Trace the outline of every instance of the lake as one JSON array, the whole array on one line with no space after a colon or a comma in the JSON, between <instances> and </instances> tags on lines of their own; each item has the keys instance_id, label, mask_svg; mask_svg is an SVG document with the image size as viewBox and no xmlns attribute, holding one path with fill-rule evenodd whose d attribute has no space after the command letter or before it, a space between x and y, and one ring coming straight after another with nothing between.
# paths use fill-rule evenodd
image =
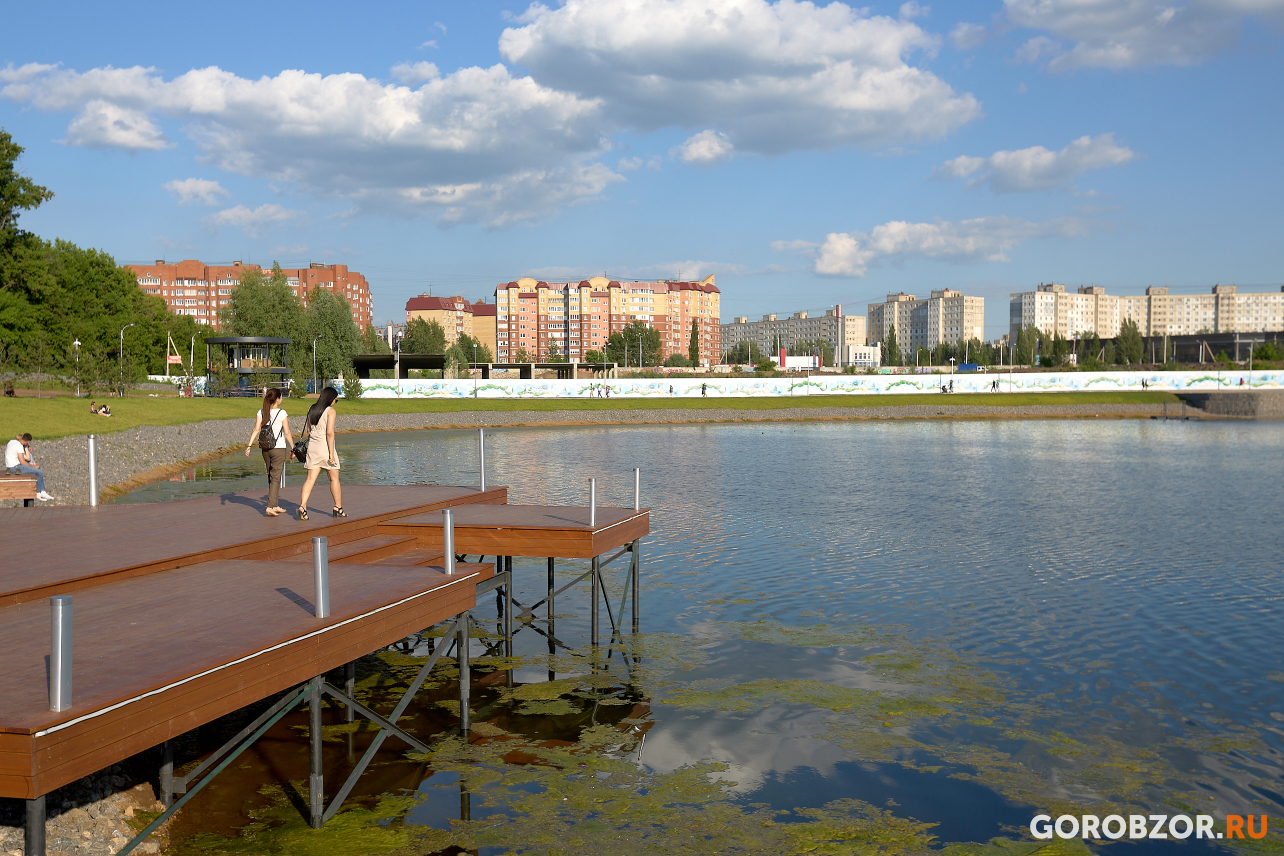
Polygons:
<instances>
[{"instance_id":1,"label":"lake","mask_svg":"<svg viewBox=\"0 0 1284 856\"><path fill-rule=\"evenodd\" d=\"M515 637L515 659L507 660L484 634L474 652L475 745L449 736L454 676L445 667L412 705L407 727L439 747L431 756L407 758L391 738L345 811L320 834L307 832L288 779L306 778L306 712L286 721L184 809L173 830L180 852L454 852L460 846L479 852L850 852L840 846L904 853L1002 839L966 852L1012 853L1034 814L1271 814L1279 808L1284 705L1278 606L1284 587L1279 555L1284 445L1276 423L991 420L507 429L487 433L488 483L510 486L510 503L587 504L587 478L598 477L600 504L632 504L632 467L641 467L643 506L652 506L652 534L643 541L641 635L590 656L585 592L564 594L552 629L541 610ZM476 432L422 431L341 435L337 440L347 482L476 484ZM264 481L262 461L237 454L135 491L120 501L148 502L258 488ZM425 634L360 664L362 698L383 704L435 641ZM326 731L328 790L369 736L335 717ZM516 597L527 604L543 596L543 561L517 561ZM1192 839L1114 844L1139 852L1212 846ZM189 757L218 736L206 728L186 742ZM614 565L607 584L616 603L624 581ZM328 505L328 491L319 483L312 506ZM286 484L298 485L304 471L292 463ZM493 631L495 610L478 605Z\"/></svg>"}]
</instances>

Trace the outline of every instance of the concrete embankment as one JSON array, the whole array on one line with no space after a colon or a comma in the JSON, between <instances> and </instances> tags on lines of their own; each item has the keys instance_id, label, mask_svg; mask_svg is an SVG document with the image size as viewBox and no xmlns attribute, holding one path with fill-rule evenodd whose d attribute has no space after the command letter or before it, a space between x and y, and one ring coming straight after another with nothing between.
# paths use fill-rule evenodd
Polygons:
<instances>
[{"instance_id":1,"label":"concrete embankment","mask_svg":"<svg viewBox=\"0 0 1284 856\"><path fill-rule=\"evenodd\" d=\"M1263 420L1284 420L1284 391L1276 390L1263 390L1243 391L1232 390L1228 391L1204 393L1186 393L1179 396L1191 405L1210 415Z\"/></svg>"},{"instance_id":2,"label":"concrete embankment","mask_svg":"<svg viewBox=\"0 0 1284 856\"><path fill-rule=\"evenodd\" d=\"M344 414L340 406L339 428L343 432L359 432L445 428L673 424L964 418L1143 418L1164 413L1161 404L1055 404L1020 406L951 405L944 403L925 405L894 405L859 407L821 407L756 410L730 409L499 411L426 412L359 416ZM243 449L253 427L252 416L242 419L208 421L179 426L143 426L98 437L99 481L105 498L162 478L235 449ZM58 498L55 504L86 504L88 485L86 437L76 436L34 443L35 458L45 471L48 491ZM290 419L296 437L302 426L302 414Z\"/></svg>"}]
</instances>

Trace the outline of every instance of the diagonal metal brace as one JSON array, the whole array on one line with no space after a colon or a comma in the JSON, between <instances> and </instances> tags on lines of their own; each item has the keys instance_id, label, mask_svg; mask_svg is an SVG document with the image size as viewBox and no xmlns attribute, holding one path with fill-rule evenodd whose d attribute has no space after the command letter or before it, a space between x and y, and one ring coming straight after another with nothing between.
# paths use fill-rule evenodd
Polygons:
<instances>
[{"instance_id":1,"label":"diagonal metal brace","mask_svg":"<svg viewBox=\"0 0 1284 856\"><path fill-rule=\"evenodd\" d=\"M609 564L619 558L626 553L630 553L632 550L632 543L622 548L614 555L603 561L599 562L599 569Z\"/></svg>"},{"instance_id":2,"label":"diagonal metal brace","mask_svg":"<svg viewBox=\"0 0 1284 856\"><path fill-rule=\"evenodd\" d=\"M173 777L173 793L178 794L186 793L192 782L199 778L208 768L217 763L222 756L238 746L264 722L286 707L292 704L292 697L287 694L253 720L236 735L219 748L204 761L184 776Z\"/></svg>"},{"instance_id":3,"label":"diagonal metal brace","mask_svg":"<svg viewBox=\"0 0 1284 856\"><path fill-rule=\"evenodd\" d=\"M453 646L439 645L412 681L391 714L385 719L381 717L377 720L367 712L361 713L376 721L381 721L382 727L323 813L322 818L323 823L331 819L338 811L379 750L389 734L395 733L424 753L429 749L394 725L404 713L438 661ZM453 619L445 630L444 638L448 639L455 635L459 619ZM355 701L341 697L339 701L351 701L355 705Z\"/></svg>"},{"instance_id":4,"label":"diagonal metal brace","mask_svg":"<svg viewBox=\"0 0 1284 856\"><path fill-rule=\"evenodd\" d=\"M204 778L157 817L132 840L118 851L119 856L126 856L142 843L158 828L240 755L246 749L259 739L262 735L309 695L313 684L309 682L286 695L278 704L273 707L277 709L248 734L245 740L238 746Z\"/></svg>"},{"instance_id":5,"label":"diagonal metal brace","mask_svg":"<svg viewBox=\"0 0 1284 856\"><path fill-rule=\"evenodd\" d=\"M554 598L591 576L593 572L590 570L585 572L572 581L561 588L554 592ZM531 606L523 609L521 613L521 617L532 615L534 610L545 603L547 599L539 601Z\"/></svg>"},{"instance_id":6,"label":"diagonal metal brace","mask_svg":"<svg viewBox=\"0 0 1284 856\"><path fill-rule=\"evenodd\" d=\"M329 695L359 714L399 737L419 752L426 752L430 751L428 746L388 720L368 708L327 682L322 683L322 692Z\"/></svg>"}]
</instances>

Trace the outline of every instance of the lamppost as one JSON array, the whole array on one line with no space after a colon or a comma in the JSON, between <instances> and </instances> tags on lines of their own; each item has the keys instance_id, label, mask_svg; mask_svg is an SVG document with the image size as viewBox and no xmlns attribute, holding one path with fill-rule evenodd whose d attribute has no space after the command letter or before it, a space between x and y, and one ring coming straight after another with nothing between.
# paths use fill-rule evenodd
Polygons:
<instances>
[{"instance_id":1,"label":"lamppost","mask_svg":"<svg viewBox=\"0 0 1284 856\"><path fill-rule=\"evenodd\" d=\"M473 344L474 356L474 365L473 370L479 374L480 370L477 366L477 343L475 340ZM474 398L477 398L477 385L478 387L477 379L478 375L474 373Z\"/></svg>"},{"instance_id":2,"label":"lamppost","mask_svg":"<svg viewBox=\"0 0 1284 856\"><path fill-rule=\"evenodd\" d=\"M319 333L314 338L312 344L312 357L314 373L314 393L319 394L317 373L316 364L316 341L324 335Z\"/></svg>"},{"instance_id":3,"label":"lamppost","mask_svg":"<svg viewBox=\"0 0 1284 856\"><path fill-rule=\"evenodd\" d=\"M120 376L120 394L123 398L124 385L123 378L123 331L136 325L132 322L121 329L119 335L120 347L118 355L118 361Z\"/></svg>"},{"instance_id":4,"label":"lamppost","mask_svg":"<svg viewBox=\"0 0 1284 856\"><path fill-rule=\"evenodd\" d=\"M639 364L639 368L642 368L643 357L642 334L640 331L638 334L639 343L638 354Z\"/></svg>"},{"instance_id":5,"label":"lamppost","mask_svg":"<svg viewBox=\"0 0 1284 856\"><path fill-rule=\"evenodd\" d=\"M949 357L949 361L951 365L951 376L954 372L954 367L956 360L954 357Z\"/></svg>"},{"instance_id":6,"label":"lamppost","mask_svg":"<svg viewBox=\"0 0 1284 856\"><path fill-rule=\"evenodd\" d=\"M79 360L79 355L81 342L77 339L72 342L75 349L75 355L77 383L77 389L76 396L80 398L80 379L78 366Z\"/></svg>"}]
</instances>

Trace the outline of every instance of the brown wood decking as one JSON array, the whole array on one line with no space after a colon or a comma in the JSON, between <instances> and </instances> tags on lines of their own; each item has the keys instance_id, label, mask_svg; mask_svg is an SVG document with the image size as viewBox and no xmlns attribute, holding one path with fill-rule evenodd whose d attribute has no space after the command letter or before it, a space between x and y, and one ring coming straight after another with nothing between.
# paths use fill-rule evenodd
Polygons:
<instances>
[{"instance_id":1,"label":"brown wood decking","mask_svg":"<svg viewBox=\"0 0 1284 856\"><path fill-rule=\"evenodd\" d=\"M649 531L649 509L638 510L609 507L597 507L595 526L589 526L589 509L584 507L505 505L474 506L453 508L456 553L463 554L576 558L593 558L637 540ZM415 537L420 547L440 550L443 543L443 514L439 509L382 520L377 527L381 534Z\"/></svg>"}]
</instances>

